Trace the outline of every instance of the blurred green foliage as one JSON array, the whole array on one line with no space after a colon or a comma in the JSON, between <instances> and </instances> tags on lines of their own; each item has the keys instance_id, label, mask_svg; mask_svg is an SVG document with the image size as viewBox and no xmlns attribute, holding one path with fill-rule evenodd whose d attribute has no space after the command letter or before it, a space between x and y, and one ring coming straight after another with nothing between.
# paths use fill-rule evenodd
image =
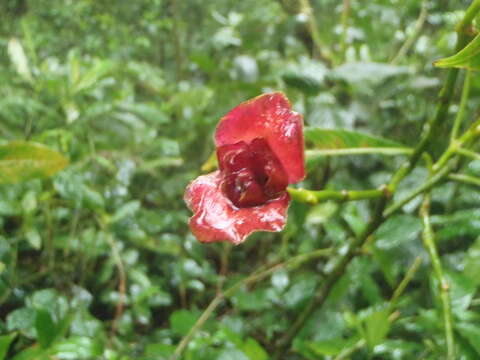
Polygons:
<instances>
[{"instance_id":1,"label":"blurred green foliage","mask_svg":"<svg viewBox=\"0 0 480 360\"><path fill-rule=\"evenodd\" d=\"M187 230L189 212L182 200L184 188L198 173L213 150L212 134L218 119L239 102L271 90L283 90L311 128L334 129L349 146L378 146L403 150L415 146L423 123L433 110L443 73L431 65L434 61L454 54L455 26L470 1L400 0L317 0L311 1L323 52L321 56L297 0L185 0L94 1L90 0L1 0L0 5L0 147L10 141L33 140L69 157L70 165L52 178L0 185L0 359L24 360L63 359L168 359L218 291L248 277L253 270L323 248L340 248L362 229L371 212L369 202L337 204L329 201L314 206L293 202L286 231L276 234L259 233L239 247L199 244ZM418 197L380 227L374 244L366 247L364 256L356 258L333 290L326 306L314 314L294 341L293 352L284 359L331 359L347 349L356 350L350 359L442 359L445 347L441 307L438 301L438 288L420 237L422 226L416 215ZM291 269L282 268L262 280L244 285L218 306L203 328L195 333L182 358L200 360L267 360L274 351L275 342L305 305L330 264L329 258L313 258ZM479 305L480 237L480 193L469 187L448 182L433 191L432 218L446 275L450 281L457 350L461 359L480 359ZM382 154L317 158L309 163L309 176L302 186L312 189L367 189L382 185L405 157L402 151L394 156ZM396 304L397 319L392 323L389 302L396 288L417 256L425 260ZM425 180L428 171L420 166L403 182L395 197L399 198ZM434 156L447 145L449 123L440 129L430 150ZM480 80L474 76L467 114L473 118L479 99ZM324 144L332 133L310 128L310 141ZM473 161L466 172L480 176L480 161ZM399 50L412 39L411 46L403 53ZM356 135L355 130L377 136ZM426 14L419 28L422 11Z\"/></svg>"}]
</instances>

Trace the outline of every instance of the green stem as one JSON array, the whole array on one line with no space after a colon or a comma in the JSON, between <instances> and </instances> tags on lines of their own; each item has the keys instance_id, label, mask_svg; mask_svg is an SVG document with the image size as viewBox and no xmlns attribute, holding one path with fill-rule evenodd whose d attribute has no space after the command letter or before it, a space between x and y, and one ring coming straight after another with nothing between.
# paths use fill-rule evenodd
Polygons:
<instances>
[{"instance_id":1,"label":"green stem","mask_svg":"<svg viewBox=\"0 0 480 360\"><path fill-rule=\"evenodd\" d=\"M407 53L410 49L415 43L420 35L423 27L427 18L428 13L427 10L426 1L423 1L421 5L421 10L418 18L415 24L414 29L412 33L406 40L401 47L398 52L393 58L390 63L395 66Z\"/></svg>"},{"instance_id":2,"label":"green stem","mask_svg":"<svg viewBox=\"0 0 480 360\"><path fill-rule=\"evenodd\" d=\"M447 149L442 155L438 161L433 165L433 170L436 171L441 168L445 166L445 164L449 161L451 157L455 155L462 146L466 144L472 140L476 137L480 135L480 121L476 121L458 140L453 140Z\"/></svg>"},{"instance_id":3,"label":"green stem","mask_svg":"<svg viewBox=\"0 0 480 360\"><path fill-rule=\"evenodd\" d=\"M323 149L307 150L306 153L307 160L316 160L323 157L328 156L361 155L365 154L382 155L394 155L411 154L413 150L409 148L403 147L360 147L358 148Z\"/></svg>"},{"instance_id":4,"label":"green stem","mask_svg":"<svg viewBox=\"0 0 480 360\"><path fill-rule=\"evenodd\" d=\"M460 127L463 120L464 119L471 86L471 72L469 69L466 73L464 81L459 109L452 128L451 135L451 142L457 138Z\"/></svg>"},{"instance_id":5,"label":"green stem","mask_svg":"<svg viewBox=\"0 0 480 360\"><path fill-rule=\"evenodd\" d=\"M331 200L343 202L344 201L352 201L377 198L384 196L384 189L360 190L359 191L353 190L344 190L340 191L330 190L324 190L316 191L303 189L289 188L288 187L288 191L294 201L295 200L301 202L312 204L316 204L323 201Z\"/></svg>"},{"instance_id":6,"label":"green stem","mask_svg":"<svg viewBox=\"0 0 480 360\"><path fill-rule=\"evenodd\" d=\"M422 262L421 257L416 257L412 265L408 270L402 280L396 288L390 300L389 309L391 313L396 306L398 300L418 270Z\"/></svg>"},{"instance_id":7,"label":"green stem","mask_svg":"<svg viewBox=\"0 0 480 360\"><path fill-rule=\"evenodd\" d=\"M457 24L456 29L457 33L463 33L470 27L472 22L475 18L478 12L480 12L480 0L476 0L472 2L472 3L466 11L464 16L462 20Z\"/></svg>"},{"instance_id":8,"label":"green stem","mask_svg":"<svg viewBox=\"0 0 480 360\"><path fill-rule=\"evenodd\" d=\"M426 182L415 189L407 195L407 196L391 205L385 210L384 215L386 217L388 217L400 209L409 202L416 197L421 194L431 189L435 185L446 177L451 169L453 168L453 163L444 167L439 171L431 177Z\"/></svg>"},{"instance_id":9,"label":"green stem","mask_svg":"<svg viewBox=\"0 0 480 360\"><path fill-rule=\"evenodd\" d=\"M460 183L468 184L469 185L480 186L480 178L475 177L463 174L450 174L449 176L448 174L448 179L459 182Z\"/></svg>"},{"instance_id":10,"label":"green stem","mask_svg":"<svg viewBox=\"0 0 480 360\"><path fill-rule=\"evenodd\" d=\"M326 248L324 249L320 249L304 254L296 256L284 262L266 268L262 268L256 271L249 276L239 281L222 293L221 291L216 295L193 326L177 346L174 353L170 358L170 360L175 360L179 358L193 337L202 327L216 309L223 301L224 299L228 298L241 288L262 280L277 271L284 268L292 268L315 259L329 256L332 252L332 248Z\"/></svg>"},{"instance_id":11,"label":"green stem","mask_svg":"<svg viewBox=\"0 0 480 360\"><path fill-rule=\"evenodd\" d=\"M301 10L307 17L308 24L308 29L311 35L318 57L324 61L328 64L332 63L331 55L328 49L324 45L321 39L315 15L314 14L313 9L311 5L309 0L300 0Z\"/></svg>"},{"instance_id":12,"label":"green stem","mask_svg":"<svg viewBox=\"0 0 480 360\"><path fill-rule=\"evenodd\" d=\"M435 239L429 215L430 202L430 198L429 194L426 194L420 211L420 215L424 228L422 235L425 248L429 254L434 272L440 288L440 299L442 304L444 317L444 322L446 342L447 352L447 360L455 360L455 346L453 332L453 321L449 291L449 285L443 274L443 270L435 243Z\"/></svg>"},{"instance_id":13,"label":"green stem","mask_svg":"<svg viewBox=\"0 0 480 360\"><path fill-rule=\"evenodd\" d=\"M473 151L461 148L459 148L455 151L459 154L470 158L474 160L479 160L480 162L480 155Z\"/></svg>"}]
</instances>

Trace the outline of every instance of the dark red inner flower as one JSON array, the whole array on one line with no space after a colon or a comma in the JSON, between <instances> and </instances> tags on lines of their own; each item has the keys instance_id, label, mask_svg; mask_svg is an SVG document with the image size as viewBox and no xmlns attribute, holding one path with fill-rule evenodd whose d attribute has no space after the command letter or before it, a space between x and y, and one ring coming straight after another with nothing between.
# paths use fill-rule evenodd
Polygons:
<instances>
[{"instance_id":1,"label":"dark red inner flower","mask_svg":"<svg viewBox=\"0 0 480 360\"><path fill-rule=\"evenodd\" d=\"M278 198L285 190L288 184L288 176L281 163L268 144L263 138L255 138L249 143L242 141L232 144L221 146L217 148L217 156L222 174L221 188L224 193L233 204L239 208L256 206L263 204L272 199Z\"/></svg>"}]
</instances>

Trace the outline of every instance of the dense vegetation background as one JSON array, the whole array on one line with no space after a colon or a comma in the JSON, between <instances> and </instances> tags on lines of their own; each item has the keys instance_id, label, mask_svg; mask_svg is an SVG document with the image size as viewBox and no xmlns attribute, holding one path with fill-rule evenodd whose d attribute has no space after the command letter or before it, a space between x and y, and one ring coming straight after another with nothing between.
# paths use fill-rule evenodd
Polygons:
<instances>
[{"instance_id":1,"label":"dense vegetation background","mask_svg":"<svg viewBox=\"0 0 480 360\"><path fill-rule=\"evenodd\" d=\"M374 201L347 202L291 203L286 231L274 234L258 233L236 248L224 244L200 245L190 233L187 224L190 214L182 199L186 184L198 175L213 150L212 134L219 118L242 101L267 91L284 90L309 128L346 129L385 137L407 147L415 147L424 122L432 116L446 71L432 67L432 61L455 53L455 28L471 1L401 0L240 0L138 0L134 1L78 0L1 0L0 9L0 141L34 140L69 157L70 165L53 177L0 186L0 359L168 359L211 301L216 300L182 352L181 359L258 360L273 359L277 343L312 297L347 242L361 232L374 207ZM289 352L277 355L277 359L443 359L446 353L445 322L438 279L422 240L422 223L417 213L423 197L419 196L385 221L358 254L334 287L325 305L313 314L295 338ZM480 284L480 194L476 188L448 180L432 191L431 217L444 274L450 291L455 350L459 359L480 359L480 322L478 288ZM406 157L405 153L379 150L367 155L317 156L309 160L309 176L302 186L311 189L371 189L385 183ZM449 130L457 112L461 86L457 87L446 121L437 128L428 152L435 158L448 146ZM397 200L425 181L429 173L422 161L400 185L393 198ZM478 108L480 81L474 73L464 121L471 123ZM390 143L359 136L343 140L354 148L365 142L390 147ZM480 161L472 161L462 167L462 173L480 176ZM340 147L336 133L331 144L324 138L323 147Z\"/></svg>"}]
</instances>

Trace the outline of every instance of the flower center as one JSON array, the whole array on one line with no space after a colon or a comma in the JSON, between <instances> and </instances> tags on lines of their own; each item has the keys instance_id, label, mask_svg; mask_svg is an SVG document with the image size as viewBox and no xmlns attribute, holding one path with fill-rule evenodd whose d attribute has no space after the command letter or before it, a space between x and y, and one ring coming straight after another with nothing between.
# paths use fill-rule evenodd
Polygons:
<instances>
[{"instance_id":1,"label":"flower center","mask_svg":"<svg viewBox=\"0 0 480 360\"><path fill-rule=\"evenodd\" d=\"M265 140L261 138L256 138L248 144L243 141L234 144L221 146L217 150L217 156L219 163L219 167L223 175L221 186L224 193L232 202L236 206L240 208L261 205L272 199L278 198L279 195L284 192L288 184L288 177L282 165Z\"/></svg>"}]
</instances>

